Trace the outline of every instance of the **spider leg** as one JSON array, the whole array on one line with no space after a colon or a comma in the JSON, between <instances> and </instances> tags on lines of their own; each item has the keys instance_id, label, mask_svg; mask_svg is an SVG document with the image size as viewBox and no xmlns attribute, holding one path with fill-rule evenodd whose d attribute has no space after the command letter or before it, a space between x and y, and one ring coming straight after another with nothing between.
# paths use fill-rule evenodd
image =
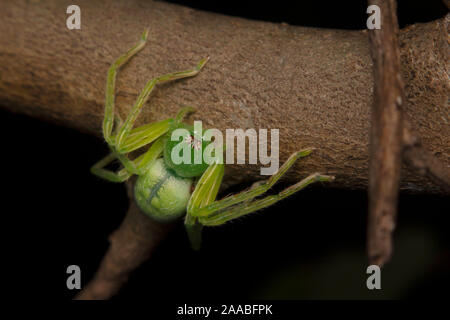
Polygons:
<instances>
[{"instance_id":1,"label":"spider leg","mask_svg":"<svg viewBox=\"0 0 450 320\"><path fill-rule=\"evenodd\" d=\"M264 198L251 201L245 201L242 203L212 213L208 216L199 217L199 222L206 226L216 226L221 225L231 220L270 206L279 201L299 191L312 183L319 181L330 181L335 178L331 176L322 175L318 173L314 173L301 181L285 189L278 194L265 197Z\"/></svg>"},{"instance_id":2,"label":"spider leg","mask_svg":"<svg viewBox=\"0 0 450 320\"><path fill-rule=\"evenodd\" d=\"M154 123L151 123L131 130L124 143L122 151L119 152L115 147L111 147L112 151L125 167L130 173L139 175L145 172L147 165L137 166L135 162L131 161L126 154L151 143L165 134L170 128L183 120L187 113L195 111L193 107L185 107L180 110L174 119L169 119ZM163 140L159 139L157 146L162 153L163 145ZM144 158L144 164L148 162L147 159L149 155Z\"/></svg>"},{"instance_id":3,"label":"spider leg","mask_svg":"<svg viewBox=\"0 0 450 320\"><path fill-rule=\"evenodd\" d=\"M191 242L194 249L199 249L201 238L201 232L203 225L210 226L223 224L227 221L258 210L268 206L302 189L311 183L318 181L329 181L334 177L317 174L312 175L276 195L256 200L254 198L264 193L272 187L287 171L295 162L299 158L309 155L313 150L311 147L297 152L290 156L286 162L281 166L277 172L267 180L254 183L250 189L217 201L215 201L222 179L224 171L223 165L215 164L211 165L200 178L188 204L185 225Z\"/></svg>"},{"instance_id":4,"label":"spider leg","mask_svg":"<svg viewBox=\"0 0 450 320\"><path fill-rule=\"evenodd\" d=\"M289 157L283 165L279 168L277 172L268 179L263 182L259 182L254 184L252 188L234 195L229 196L202 207L195 210L192 214L197 217L204 217L209 216L214 213L234 205L245 201L249 201L254 198L264 193L270 189L288 170L295 162L298 158L304 157L310 154L313 150L313 148L307 148L294 153Z\"/></svg>"},{"instance_id":5,"label":"spider leg","mask_svg":"<svg viewBox=\"0 0 450 320\"><path fill-rule=\"evenodd\" d=\"M193 113L197 110L193 107L188 106L181 108L179 112L177 114L173 122L172 126L174 127L180 123L182 122L186 115L190 113Z\"/></svg>"},{"instance_id":6,"label":"spider leg","mask_svg":"<svg viewBox=\"0 0 450 320\"><path fill-rule=\"evenodd\" d=\"M195 111L195 109L191 107L185 107L180 109L180 110L174 119L168 119L154 123L144 125L137 128L133 128L129 133L123 143L120 153L128 153L140 148L152 142L162 135L166 133L170 128L175 126L181 122L187 114ZM115 139L115 135L110 138Z\"/></svg>"},{"instance_id":7,"label":"spider leg","mask_svg":"<svg viewBox=\"0 0 450 320\"><path fill-rule=\"evenodd\" d=\"M192 111L192 108L183 108L179 113L175 119L169 119L158 122L145 125L134 129L132 128L144 104L157 83L193 76L199 72L208 59L202 59L194 69L165 75L150 80L140 94L134 106L124 122L115 114L114 105L115 83L117 70L139 51L143 48L147 40L149 30L145 30L139 42L116 60L108 70L106 91L105 112L103 124L102 128L104 137L111 149L112 153L94 165L90 170L95 174L108 180L120 182L126 180L133 174L139 174L143 171L138 162L129 159L126 154L144 146L154 141L165 134L174 124L182 120L187 113ZM116 158L124 165L125 169L118 172L113 172L103 168Z\"/></svg>"},{"instance_id":8,"label":"spider leg","mask_svg":"<svg viewBox=\"0 0 450 320\"><path fill-rule=\"evenodd\" d=\"M162 136L156 140L146 152L137 158L138 161L137 168L139 170L139 174L146 172L148 167L157 159L162 155L164 146L164 136Z\"/></svg>"},{"instance_id":9,"label":"spider leg","mask_svg":"<svg viewBox=\"0 0 450 320\"><path fill-rule=\"evenodd\" d=\"M130 178L132 174L140 174L146 171L149 166L153 163L153 161L160 157L163 151L163 137L159 137L151 146L147 151L139 156L133 160L128 159L125 155L120 155L126 158L127 167L123 161L123 158L118 158L118 154L113 152L108 155L95 164L91 168L91 173L104 179L113 182L123 182ZM121 169L116 172L103 168L116 159L119 159L126 168ZM130 163L132 163L131 171L130 168Z\"/></svg>"},{"instance_id":10,"label":"spider leg","mask_svg":"<svg viewBox=\"0 0 450 320\"><path fill-rule=\"evenodd\" d=\"M115 182L121 182L125 181L133 174L140 174L146 171L149 165L162 154L163 148L163 139L164 135L174 123L181 122L186 114L195 110L190 107L186 107L179 110L175 119L169 119L158 122L145 125L132 129L125 142L124 147L125 153L131 152L153 142L154 142L148 151L138 157L134 160L130 160L125 154L119 152L112 147L112 152L107 156L92 166L91 171L93 174L110 181ZM103 168L117 158L126 167L116 172ZM121 122L120 117L116 117L114 121ZM110 138L114 139L113 134Z\"/></svg>"},{"instance_id":11,"label":"spider leg","mask_svg":"<svg viewBox=\"0 0 450 320\"><path fill-rule=\"evenodd\" d=\"M104 167L111 163L113 160L118 159L114 153L111 153L105 157L92 166L90 170L92 174L111 182L123 182L127 180L131 175L128 171L123 169L119 171L115 172L110 170L104 169Z\"/></svg>"},{"instance_id":12,"label":"spider leg","mask_svg":"<svg viewBox=\"0 0 450 320\"><path fill-rule=\"evenodd\" d=\"M200 61L195 68L188 70L179 72L171 73L154 78L147 82L144 88L138 97L135 103L122 126L115 137L115 141L114 145L117 150L122 153L124 147L124 143L131 132L133 126L143 106L156 85L157 84L162 82L171 81L183 78L195 76L203 67L208 60L208 57Z\"/></svg>"},{"instance_id":13,"label":"spider leg","mask_svg":"<svg viewBox=\"0 0 450 320\"><path fill-rule=\"evenodd\" d=\"M151 143L159 138L163 137L169 129L173 119L168 119L162 121L145 125L141 127L136 128L128 138L129 138L124 145L123 150L119 152L114 146L110 146L112 152L118 160L122 163L125 168L129 173L139 175L143 173L143 169L139 166L137 162L130 160L127 154L128 153L144 146ZM158 145L162 152L162 138Z\"/></svg>"},{"instance_id":14,"label":"spider leg","mask_svg":"<svg viewBox=\"0 0 450 320\"><path fill-rule=\"evenodd\" d=\"M124 141L122 146L120 150L114 148L118 153L122 154L126 154L141 148L146 145L151 143L157 139L161 136L168 132L173 121L173 119L167 119L161 121L147 124L131 130L128 136ZM114 139L115 135L110 138Z\"/></svg>"},{"instance_id":15,"label":"spider leg","mask_svg":"<svg viewBox=\"0 0 450 320\"><path fill-rule=\"evenodd\" d=\"M266 181L253 184L252 188L242 192L214 202L208 201L204 203L200 201L203 196L200 193L197 200L193 195L193 203L201 203L201 205L195 205L188 211L191 216L197 218L198 222L204 225L210 226L223 224L228 221L241 216L258 210L268 206L280 200L289 196L310 184L317 181L329 181L333 179L331 176L321 175L317 173L313 174L294 185L284 190L277 195L269 196L261 199L255 200L254 199L268 190L280 179L295 162L298 158L306 156L312 152L313 148L308 148L297 152L290 156L286 162L281 166L279 170ZM206 190L208 186L208 182L204 183Z\"/></svg>"},{"instance_id":16,"label":"spider leg","mask_svg":"<svg viewBox=\"0 0 450 320\"><path fill-rule=\"evenodd\" d=\"M211 203L215 200L221 184L224 173L224 164L213 163L209 166L199 179L188 203L187 208L187 213L185 219L185 226L193 249L198 250L201 244L201 240L202 224L199 223L197 217L192 214L198 209Z\"/></svg>"},{"instance_id":17,"label":"spider leg","mask_svg":"<svg viewBox=\"0 0 450 320\"><path fill-rule=\"evenodd\" d=\"M114 98L116 74L118 69L124 64L132 57L143 48L146 42L148 35L148 29L142 35L140 41L136 45L131 48L124 54L119 57L110 67L108 71L107 78L106 92L105 101L105 114L102 128L104 137L106 141L109 145L113 145L113 140L111 139L111 135L115 120L114 119Z\"/></svg>"}]
</instances>

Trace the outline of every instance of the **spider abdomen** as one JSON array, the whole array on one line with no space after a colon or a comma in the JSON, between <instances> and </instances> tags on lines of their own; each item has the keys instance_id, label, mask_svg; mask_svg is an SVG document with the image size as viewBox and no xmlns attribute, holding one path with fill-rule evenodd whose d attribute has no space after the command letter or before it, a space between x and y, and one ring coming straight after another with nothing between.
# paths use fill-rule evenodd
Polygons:
<instances>
[{"instance_id":1,"label":"spider abdomen","mask_svg":"<svg viewBox=\"0 0 450 320\"><path fill-rule=\"evenodd\" d=\"M141 210L154 219L160 221L170 221L179 217L185 213L187 204L191 193L192 179L181 177L166 167L164 160L161 158L154 161L148 170L145 175L139 176L136 182L134 193L136 201Z\"/></svg>"}]
</instances>

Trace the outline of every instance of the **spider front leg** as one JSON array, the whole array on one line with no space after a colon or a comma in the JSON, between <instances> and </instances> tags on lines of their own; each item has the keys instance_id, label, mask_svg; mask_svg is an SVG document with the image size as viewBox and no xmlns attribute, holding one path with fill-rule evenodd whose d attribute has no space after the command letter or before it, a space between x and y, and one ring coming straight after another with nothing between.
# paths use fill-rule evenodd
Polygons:
<instances>
[{"instance_id":1,"label":"spider front leg","mask_svg":"<svg viewBox=\"0 0 450 320\"><path fill-rule=\"evenodd\" d=\"M180 110L174 119L169 119L154 123L145 125L131 130L124 145L124 152L128 153L133 151L153 142L150 148L144 153L132 161L124 154L119 153L113 149L111 153L91 167L91 173L104 179L113 182L124 182L133 174L142 174L151 164L155 160L162 154L163 148L163 135L169 130L171 126L175 126L182 121L187 114L196 111L191 107L185 107ZM122 162L124 168L116 172L111 171L103 168L116 159Z\"/></svg>"},{"instance_id":2,"label":"spider front leg","mask_svg":"<svg viewBox=\"0 0 450 320\"><path fill-rule=\"evenodd\" d=\"M150 143L167 132L173 124L181 121L186 114L194 110L189 107L181 109L179 113L175 119L169 119L154 123L148 124L138 128L133 129L133 126L142 108L156 84L161 82L170 81L187 77L195 76L202 68L208 59L207 58L200 61L194 69L185 71L167 74L153 79L148 82L143 90L140 94L135 104L122 125L117 131L116 136L110 136L110 147L115 155L130 173L140 175L139 169L133 161L129 160L126 154ZM105 120L108 115L105 110Z\"/></svg>"},{"instance_id":3,"label":"spider front leg","mask_svg":"<svg viewBox=\"0 0 450 320\"><path fill-rule=\"evenodd\" d=\"M188 77L192 77L198 74L208 60L208 57L200 61L195 68L188 70L179 72L171 73L154 78L148 81L144 88L138 97L135 103L122 126L115 137L113 145L116 150L121 153L127 152L126 147L128 140L129 136L132 132L132 129L135 122L141 111L143 106L148 99L155 86L159 83L169 81L171 81Z\"/></svg>"},{"instance_id":4,"label":"spider front leg","mask_svg":"<svg viewBox=\"0 0 450 320\"><path fill-rule=\"evenodd\" d=\"M109 69L107 77L105 109L103 125L103 134L105 140L111 148L111 154L101 160L91 168L91 172L107 180L115 182L122 182L126 180L133 174L142 174L142 167L150 163L139 158L134 161L129 159L126 154L151 143L166 133L174 123L180 122L187 112L192 112L192 108L185 108L181 110L175 119L169 119L154 123L148 124L138 128L133 129L134 124L142 108L156 84L166 81L170 81L196 75L202 68L208 59L201 60L194 69L185 71L167 74L153 79L147 83L124 122L115 114L114 106L115 84L117 70L143 48L146 42L148 35L148 31L145 31L139 42L114 62ZM126 167L118 172L113 172L103 168L116 158ZM146 160L146 156L142 159Z\"/></svg>"},{"instance_id":5,"label":"spider front leg","mask_svg":"<svg viewBox=\"0 0 450 320\"><path fill-rule=\"evenodd\" d=\"M115 84L116 78L117 70L128 61L137 53L144 47L148 37L148 30L145 30L140 40L136 45L131 48L124 54L119 57L110 67L108 71L107 77L107 81L105 99L105 111L103 124L102 128L104 137L107 143L111 145L112 143L111 135L113 127L115 122L114 115Z\"/></svg>"},{"instance_id":6,"label":"spider front leg","mask_svg":"<svg viewBox=\"0 0 450 320\"><path fill-rule=\"evenodd\" d=\"M163 151L164 137L161 137L155 141L147 151L133 160L128 159L124 154L120 159L115 151L111 153L91 167L91 173L95 175L111 182L123 182L129 179L132 174L140 174L146 171L153 161L160 157ZM124 156L126 159L127 166L116 172L103 168L118 158L124 165ZM132 170L130 170L130 161L132 164Z\"/></svg>"},{"instance_id":7,"label":"spider front leg","mask_svg":"<svg viewBox=\"0 0 450 320\"><path fill-rule=\"evenodd\" d=\"M312 183L318 181L329 181L334 179L334 177L315 173L282 191L278 194L255 200L254 199L269 190L287 171L295 162L299 158L309 155L313 149L309 148L297 152L290 156L286 162L281 166L277 172L264 182L255 183L251 188L238 194L227 197L218 201L214 201L217 194L218 188L222 179L218 165L211 166L204 174L201 178L189 202L186 219L186 227L192 243L193 238L192 233L194 230L194 240L201 238L196 234L202 230L198 225L211 226L217 226L231 220L269 206L291 195ZM198 244L193 243L193 247L198 247Z\"/></svg>"},{"instance_id":8,"label":"spider front leg","mask_svg":"<svg viewBox=\"0 0 450 320\"><path fill-rule=\"evenodd\" d=\"M189 70L163 75L150 80L143 89L124 123L115 116L115 85L117 70L127 62L144 47L148 37L148 30L146 30L141 37L140 41L117 59L113 62L108 71L107 78L105 101L105 108L103 124L103 132L104 138L109 145L121 151L126 152L126 150L120 150L127 144L126 137L131 134L132 128L143 106L148 99L156 84L163 82L176 80L183 78L196 76L210 58L205 58L200 61L195 68ZM112 136L113 126L116 126L117 135ZM117 127L120 124L120 128Z\"/></svg>"}]
</instances>

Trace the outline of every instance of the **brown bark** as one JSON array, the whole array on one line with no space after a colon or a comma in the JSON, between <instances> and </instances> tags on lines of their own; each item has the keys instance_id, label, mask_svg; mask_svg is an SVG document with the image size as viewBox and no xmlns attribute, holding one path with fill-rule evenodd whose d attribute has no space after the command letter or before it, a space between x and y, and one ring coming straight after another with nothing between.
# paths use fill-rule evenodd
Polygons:
<instances>
[{"instance_id":1,"label":"brown bark","mask_svg":"<svg viewBox=\"0 0 450 320\"><path fill-rule=\"evenodd\" d=\"M381 14L381 28L368 31L374 68L374 101L372 109L369 185L368 249L369 259L371 264L383 265L390 258L392 251L392 235L395 225L401 166L403 118L402 110L405 99L404 94L404 86L400 71L400 56L398 44L398 25L396 13L396 0L371 0L368 4L379 6Z\"/></svg>"},{"instance_id":2,"label":"brown bark","mask_svg":"<svg viewBox=\"0 0 450 320\"><path fill-rule=\"evenodd\" d=\"M370 263L382 266L389 260L392 253L392 235L395 228L401 167L402 159L410 167L423 176L427 177L448 192L450 188L450 171L443 162L438 159L424 148L418 135L414 132L409 122L403 120L403 110L405 99L404 85L400 68L400 54L398 36L397 5L395 0L370 0L368 4L378 6L381 13L381 28L369 31L369 37L374 68L374 75L375 85L372 118L370 154L369 191L368 248L368 252Z\"/></svg>"},{"instance_id":3,"label":"brown bark","mask_svg":"<svg viewBox=\"0 0 450 320\"><path fill-rule=\"evenodd\" d=\"M127 215L120 226L109 238L110 246L103 259L93 279L83 289L75 298L79 300L99 300L108 299L115 295L126 282L133 271L150 257L160 242L166 235L173 225L171 224L161 224L149 218L140 211L133 199L132 194L132 183L127 184L129 188L130 206Z\"/></svg>"},{"instance_id":4,"label":"brown bark","mask_svg":"<svg viewBox=\"0 0 450 320\"><path fill-rule=\"evenodd\" d=\"M450 169L443 162L438 160L435 155L426 150L420 138L411 130L409 122L405 122L403 129L403 161L416 172L432 181L437 185L441 186L442 190L445 190L445 192L450 193Z\"/></svg>"},{"instance_id":5,"label":"brown bark","mask_svg":"<svg viewBox=\"0 0 450 320\"><path fill-rule=\"evenodd\" d=\"M79 1L82 13L81 30L68 30L65 25L66 4L53 0L43 3L20 1L4 1L0 3L0 11L4 13L0 23L0 105L14 111L50 120L100 136L107 68L114 59L136 41L145 27L151 27L148 46L119 73L117 106L122 117L126 114L146 80L157 75L193 66L199 59L209 55L211 60L196 78L159 86L139 120L141 124L173 116L182 105L194 105L199 111L194 117L203 121L205 127L228 128L280 128L280 162L295 150L309 146L319 149L293 169L289 178L298 179L316 171L337 176L333 186L364 189L367 185L368 157L369 110L372 103L373 73L366 31L348 31L307 28L253 21L203 12L165 3L146 1ZM413 25L400 32L402 70L406 91L405 113L409 116L427 148L448 166L450 162L450 137L448 103L449 84L446 65L448 59L447 22L443 19L430 23ZM441 192L430 181L410 172L404 172L401 188L414 191ZM227 178L230 183L258 176L259 167L235 165L228 168Z\"/></svg>"}]
</instances>

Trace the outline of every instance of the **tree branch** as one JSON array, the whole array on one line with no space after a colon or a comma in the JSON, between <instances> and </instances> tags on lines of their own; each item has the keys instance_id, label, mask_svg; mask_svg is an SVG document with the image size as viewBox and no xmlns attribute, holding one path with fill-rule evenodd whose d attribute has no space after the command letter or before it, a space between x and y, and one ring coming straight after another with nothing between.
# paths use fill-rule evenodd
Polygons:
<instances>
[{"instance_id":1,"label":"tree branch","mask_svg":"<svg viewBox=\"0 0 450 320\"><path fill-rule=\"evenodd\" d=\"M392 234L395 227L402 157L406 164L441 187L448 192L450 191L450 170L445 168L445 164L423 148L420 139L411 129L411 125L403 119L403 106L406 100L403 80L400 65L399 34L395 0L369 0L369 5L377 5L381 12L381 29L368 31L374 67L375 92L372 112L370 173L369 178L369 208L368 231L368 251L370 263L381 266L389 260L392 253Z\"/></svg>"},{"instance_id":2,"label":"tree branch","mask_svg":"<svg viewBox=\"0 0 450 320\"><path fill-rule=\"evenodd\" d=\"M402 105L405 100L402 80L400 70L400 55L398 45L398 24L396 14L396 0L370 0L369 4L379 6L381 11L381 29L374 29L369 31L369 38L371 45L371 51L374 64L374 76L375 82L371 134L369 186L368 253L371 264L383 265L390 257L392 250L392 233L395 227L395 223L401 166L403 118L402 114Z\"/></svg>"},{"instance_id":3,"label":"tree branch","mask_svg":"<svg viewBox=\"0 0 450 320\"><path fill-rule=\"evenodd\" d=\"M151 219L142 213L134 201L132 183L128 181L128 194L130 201L130 206L127 214L124 220L120 226L109 238L110 246L103 259L94 277L89 283L75 298L78 300L99 300L108 299L115 295L127 281L132 272L144 262L148 260L160 242L166 235L174 224L162 224Z\"/></svg>"},{"instance_id":4,"label":"tree branch","mask_svg":"<svg viewBox=\"0 0 450 320\"><path fill-rule=\"evenodd\" d=\"M0 9L5 15L0 21L0 60L0 107L52 121L100 136L103 113L106 72L111 62L138 39L145 27L150 27L150 43L119 74L117 82L117 108L122 117L126 115L144 84L150 77L193 66L201 57L210 56L211 60L197 77L159 86L144 109L138 125L174 116L182 105L192 105L200 110L191 119L202 120L205 128L280 128L280 162L296 150L309 146L317 147L317 152L305 159L290 172L289 180L297 180L312 172L318 171L336 176L335 187L366 189L368 177L369 108L372 102L373 79L367 32L307 28L254 21L198 11L166 3L147 1L78 1L82 13L81 30L68 30L65 25L66 4L56 0L49 0L44 4L20 0L0 2ZM400 33L402 63L401 69L405 82L407 102L404 107L431 153L436 154L446 165L450 165L448 100L449 82L445 66L447 59L447 29L444 19L432 23L412 25ZM423 192L444 192L431 182L412 172L404 172L401 185L404 190ZM226 181L230 184L259 178L259 166L232 165L227 167Z\"/></svg>"},{"instance_id":5,"label":"tree branch","mask_svg":"<svg viewBox=\"0 0 450 320\"><path fill-rule=\"evenodd\" d=\"M450 167L446 165L435 156L423 147L421 139L413 133L408 122L406 122L403 128L403 159L407 165L423 176L428 178L448 193L450 193Z\"/></svg>"}]
</instances>

